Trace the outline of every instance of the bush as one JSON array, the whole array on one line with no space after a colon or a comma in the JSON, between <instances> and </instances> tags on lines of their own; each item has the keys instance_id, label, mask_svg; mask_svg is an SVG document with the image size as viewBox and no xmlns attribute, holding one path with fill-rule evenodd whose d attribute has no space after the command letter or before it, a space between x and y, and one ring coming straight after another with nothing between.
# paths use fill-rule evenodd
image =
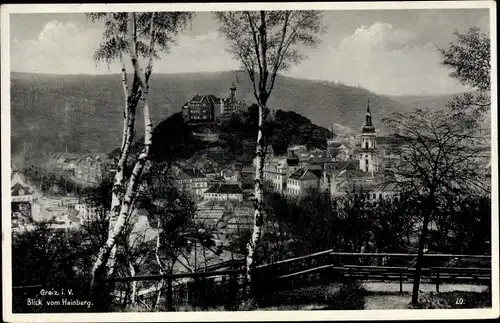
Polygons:
<instances>
[{"instance_id":1,"label":"bush","mask_svg":"<svg viewBox=\"0 0 500 323\"><path fill-rule=\"evenodd\" d=\"M365 303L364 297L366 292L359 282L355 281L354 282L344 283L341 287L337 293L330 295L328 301L329 305L327 309L330 310L360 310L364 309Z\"/></svg>"},{"instance_id":2,"label":"bush","mask_svg":"<svg viewBox=\"0 0 500 323\"><path fill-rule=\"evenodd\" d=\"M250 299L246 299L242 300L238 307L237 311L252 311L257 309L257 302L252 298L248 298Z\"/></svg>"}]
</instances>

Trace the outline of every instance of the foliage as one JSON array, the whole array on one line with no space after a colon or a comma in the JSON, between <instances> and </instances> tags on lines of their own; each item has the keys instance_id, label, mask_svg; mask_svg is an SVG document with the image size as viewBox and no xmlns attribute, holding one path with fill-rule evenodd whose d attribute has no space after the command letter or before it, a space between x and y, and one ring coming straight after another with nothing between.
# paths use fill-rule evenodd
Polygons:
<instances>
[{"instance_id":1,"label":"foliage","mask_svg":"<svg viewBox=\"0 0 500 323\"><path fill-rule=\"evenodd\" d=\"M194 217L196 210L196 205L189 194L177 188L172 177L162 164L154 164L145 175L144 180L144 189L137 203L138 208L146 211L150 225L158 230L159 238L157 246L158 258L160 270L164 272L173 272L174 265L178 263L190 271L194 271L194 264L191 264L190 252L197 246L192 242L194 241L203 247L214 247L212 231L195 222Z\"/></svg>"},{"instance_id":2,"label":"foliage","mask_svg":"<svg viewBox=\"0 0 500 323\"><path fill-rule=\"evenodd\" d=\"M491 254L491 248L490 242L491 236L491 198L486 196L467 196L462 199L455 200L437 214L435 223L438 229L429 237L429 245L431 249L445 253L468 254Z\"/></svg>"},{"instance_id":3,"label":"foliage","mask_svg":"<svg viewBox=\"0 0 500 323\"><path fill-rule=\"evenodd\" d=\"M281 155L286 154L288 147L295 144L305 144L310 149L318 148L321 149L326 149L326 140L332 136L331 132L324 128L312 124L310 120L299 114L292 112L278 110L275 115L274 120L264 122L264 131L263 136L271 146L276 155ZM223 147L227 147L227 152L236 159L249 164L255 155L256 138L255 133L258 128L258 105L252 105L247 112L241 115L236 115L223 122L220 127L220 133Z\"/></svg>"},{"instance_id":4,"label":"foliage","mask_svg":"<svg viewBox=\"0 0 500 323\"><path fill-rule=\"evenodd\" d=\"M105 31L103 34L103 39L98 49L94 54L94 61L105 61L108 65L114 60L118 59L120 50L124 53L128 52L128 41L126 36L127 30L127 12L120 12L118 13L113 13L113 21L107 19L108 13L90 13L86 14L90 21L95 22L104 22ZM176 43L174 39L181 30L185 28L194 15L192 12L155 12L154 26L155 40L153 51L154 59L160 59L159 52L169 52L171 45ZM141 13L136 13L135 23L136 29L134 32L136 39L135 47L138 54L143 57L148 57L150 48L149 37L151 32L150 27L151 12L143 12Z\"/></svg>"},{"instance_id":5,"label":"foliage","mask_svg":"<svg viewBox=\"0 0 500 323\"><path fill-rule=\"evenodd\" d=\"M192 130L185 122L181 114L182 113L175 113L157 125L153 131L153 141L151 151L152 156L151 157L153 162L166 162L170 164L179 159L189 159L198 149L202 148L201 143L192 136Z\"/></svg>"},{"instance_id":6,"label":"foliage","mask_svg":"<svg viewBox=\"0 0 500 323\"><path fill-rule=\"evenodd\" d=\"M271 141L272 146L275 154L285 154L288 147L296 144L305 145L310 149L318 148L321 149L326 149L326 140L330 138L334 135L329 130L315 125L307 118L295 112L278 110L277 109L273 125L274 132Z\"/></svg>"},{"instance_id":7,"label":"foliage","mask_svg":"<svg viewBox=\"0 0 500 323\"><path fill-rule=\"evenodd\" d=\"M330 310L364 310L365 301L364 297L366 292L359 282L355 281L342 284L339 290L334 296L328 300L330 304L327 309Z\"/></svg>"},{"instance_id":8,"label":"foliage","mask_svg":"<svg viewBox=\"0 0 500 323\"><path fill-rule=\"evenodd\" d=\"M79 297L83 300L88 300L88 283L92 265L92 258L95 251L89 243L89 238L87 234L73 230L66 232L52 230L49 226L49 222L36 223L34 230L12 233L12 254L16 256L12 258L12 286L42 285L39 289L35 290L36 298L40 298L39 292L42 287L47 290L63 288L73 289L75 297ZM26 306L26 296L21 297L22 290L13 290L13 311L29 312L36 311L37 308ZM39 311L53 311L58 309L43 306L38 308Z\"/></svg>"},{"instance_id":9,"label":"foliage","mask_svg":"<svg viewBox=\"0 0 500 323\"><path fill-rule=\"evenodd\" d=\"M453 34L457 39L457 43L450 43L448 49L439 49L443 59L442 64L452 70L450 76L459 80L461 84L470 86L481 91L489 90L491 82L490 75L491 68L490 61L490 40L488 36L480 31L478 27L474 27L469 29L466 33L462 34L455 30Z\"/></svg>"},{"instance_id":10,"label":"foliage","mask_svg":"<svg viewBox=\"0 0 500 323\"><path fill-rule=\"evenodd\" d=\"M31 165L21 170L21 171L27 178L30 182L34 184L42 193L47 194L63 195L68 194L72 194L79 195L82 190L81 185L77 184L66 174L62 174L54 172L42 167Z\"/></svg>"},{"instance_id":11,"label":"foliage","mask_svg":"<svg viewBox=\"0 0 500 323\"><path fill-rule=\"evenodd\" d=\"M350 192L347 196L332 198L329 193L320 191L312 187L300 198L285 197L278 194L266 194L265 202L268 227L263 238L263 253L259 255L261 261L267 263L330 249L345 252L399 252L411 242L408 236L413 237L412 206L410 201L402 202L391 199L384 200L374 205L368 204L363 198L364 193L360 191Z\"/></svg>"},{"instance_id":12,"label":"foliage","mask_svg":"<svg viewBox=\"0 0 500 323\"><path fill-rule=\"evenodd\" d=\"M286 70L308 57L300 52L300 48L313 47L320 41L315 35L325 32L320 11L305 11L295 10L293 11L272 11L216 12L215 15L220 23L220 30L226 37L230 44L228 50L241 64L243 70L247 72L253 84L254 95L259 105L265 105L273 89L277 73Z\"/></svg>"}]
</instances>

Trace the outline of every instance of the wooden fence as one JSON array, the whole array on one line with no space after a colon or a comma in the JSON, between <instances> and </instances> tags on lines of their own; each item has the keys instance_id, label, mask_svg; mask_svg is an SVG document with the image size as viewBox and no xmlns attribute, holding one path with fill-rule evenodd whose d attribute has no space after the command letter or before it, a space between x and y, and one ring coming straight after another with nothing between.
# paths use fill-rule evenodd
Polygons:
<instances>
[{"instance_id":1,"label":"wooden fence","mask_svg":"<svg viewBox=\"0 0 500 323\"><path fill-rule=\"evenodd\" d=\"M305 256L288 259L270 264L260 265L255 268L253 290L256 295L264 295L268 293L295 288L302 285L315 285L350 280L398 281L402 292L403 282L410 281L414 275L416 254L388 253L349 253L327 250ZM216 271L167 275L126 277L114 279L115 282L145 281L166 281L165 302L167 310L172 310L177 306L188 304L205 308L209 307L224 306L232 309L241 297L244 284L244 261L236 260L226 264L222 264L211 269ZM423 260L422 281L435 283L438 292L440 284L452 282L459 283L489 284L491 280L491 256L435 254L425 254ZM231 267L231 270L217 270L215 269Z\"/></svg>"},{"instance_id":2,"label":"wooden fence","mask_svg":"<svg viewBox=\"0 0 500 323\"><path fill-rule=\"evenodd\" d=\"M257 296L282 290L293 289L301 285L328 284L334 282L357 280L390 281L399 282L401 292L403 282L413 280L416 254L388 253L346 253L327 250L321 252L276 262L271 264L260 265L255 268L253 290ZM109 282L114 290L121 291L114 294L114 305L126 307L131 300L132 282L137 282L138 301L148 308L158 306L168 311L178 310L186 305L202 309L222 307L226 310L234 310L241 299L245 285L243 260L235 260L213 266L202 272L113 278ZM442 283L460 283L491 284L491 257L474 255L425 254L423 259L422 281L435 283L437 292ZM13 287L13 291L20 291L24 288ZM161 297L157 296L161 290Z\"/></svg>"}]
</instances>

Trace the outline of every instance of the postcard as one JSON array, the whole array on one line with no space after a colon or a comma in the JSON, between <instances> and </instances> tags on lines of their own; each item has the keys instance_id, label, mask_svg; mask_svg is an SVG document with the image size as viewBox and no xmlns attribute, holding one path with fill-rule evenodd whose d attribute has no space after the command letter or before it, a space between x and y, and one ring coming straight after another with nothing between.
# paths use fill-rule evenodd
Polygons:
<instances>
[{"instance_id":1,"label":"postcard","mask_svg":"<svg viewBox=\"0 0 500 323\"><path fill-rule=\"evenodd\" d=\"M2 189L3 319L8 322L268 321L498 318L499 314L498 169L496 7L493 1L440 1L432 2L81 4L1 5L2 118Z\"/></svg>"}]
</instances>

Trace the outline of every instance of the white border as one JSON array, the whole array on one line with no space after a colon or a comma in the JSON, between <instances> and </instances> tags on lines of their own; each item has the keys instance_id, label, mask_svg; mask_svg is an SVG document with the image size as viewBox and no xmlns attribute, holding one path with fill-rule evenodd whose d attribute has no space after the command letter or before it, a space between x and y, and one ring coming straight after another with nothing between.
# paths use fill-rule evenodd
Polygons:
<instances>
[{"instance_id":1,"label":"white border","mask_svg":"<svg viewBox=\"0 0 500 323\"><path fill-rule=\"evenodd\" d=\"M390 320L413 319L417 320L438 319L467 319L496 318L500 316L499 281L498 191L497 110L497 84L496 3L492 1L432 1L426 2L317 3L254 3L154 4L45 4L1 5L1 82L2 86L1 97L1 110L2 132L1 140L2 198L2 208L3 302L3 320L11 322L25 321L34 322L57 322L80 321L90 322L179 321L260 321L264 320L289 321L316 320ZM11 283L11 270L10 175L11 171L10 156L10 28L9 13L79 13L95 11L105 12L115 11L196 11L282 9L355 10L436 9L461 9L484 8L490 10L490 28L492 67L491 119L492 125L491 141L492 193L492 299L493 309L419 310L375 310L353 311L340 310L336 311L265 311L243 312L127 313L117 313L99 314L95 313L47 314L12 314Z\"/></svg>"}]
</instances>

